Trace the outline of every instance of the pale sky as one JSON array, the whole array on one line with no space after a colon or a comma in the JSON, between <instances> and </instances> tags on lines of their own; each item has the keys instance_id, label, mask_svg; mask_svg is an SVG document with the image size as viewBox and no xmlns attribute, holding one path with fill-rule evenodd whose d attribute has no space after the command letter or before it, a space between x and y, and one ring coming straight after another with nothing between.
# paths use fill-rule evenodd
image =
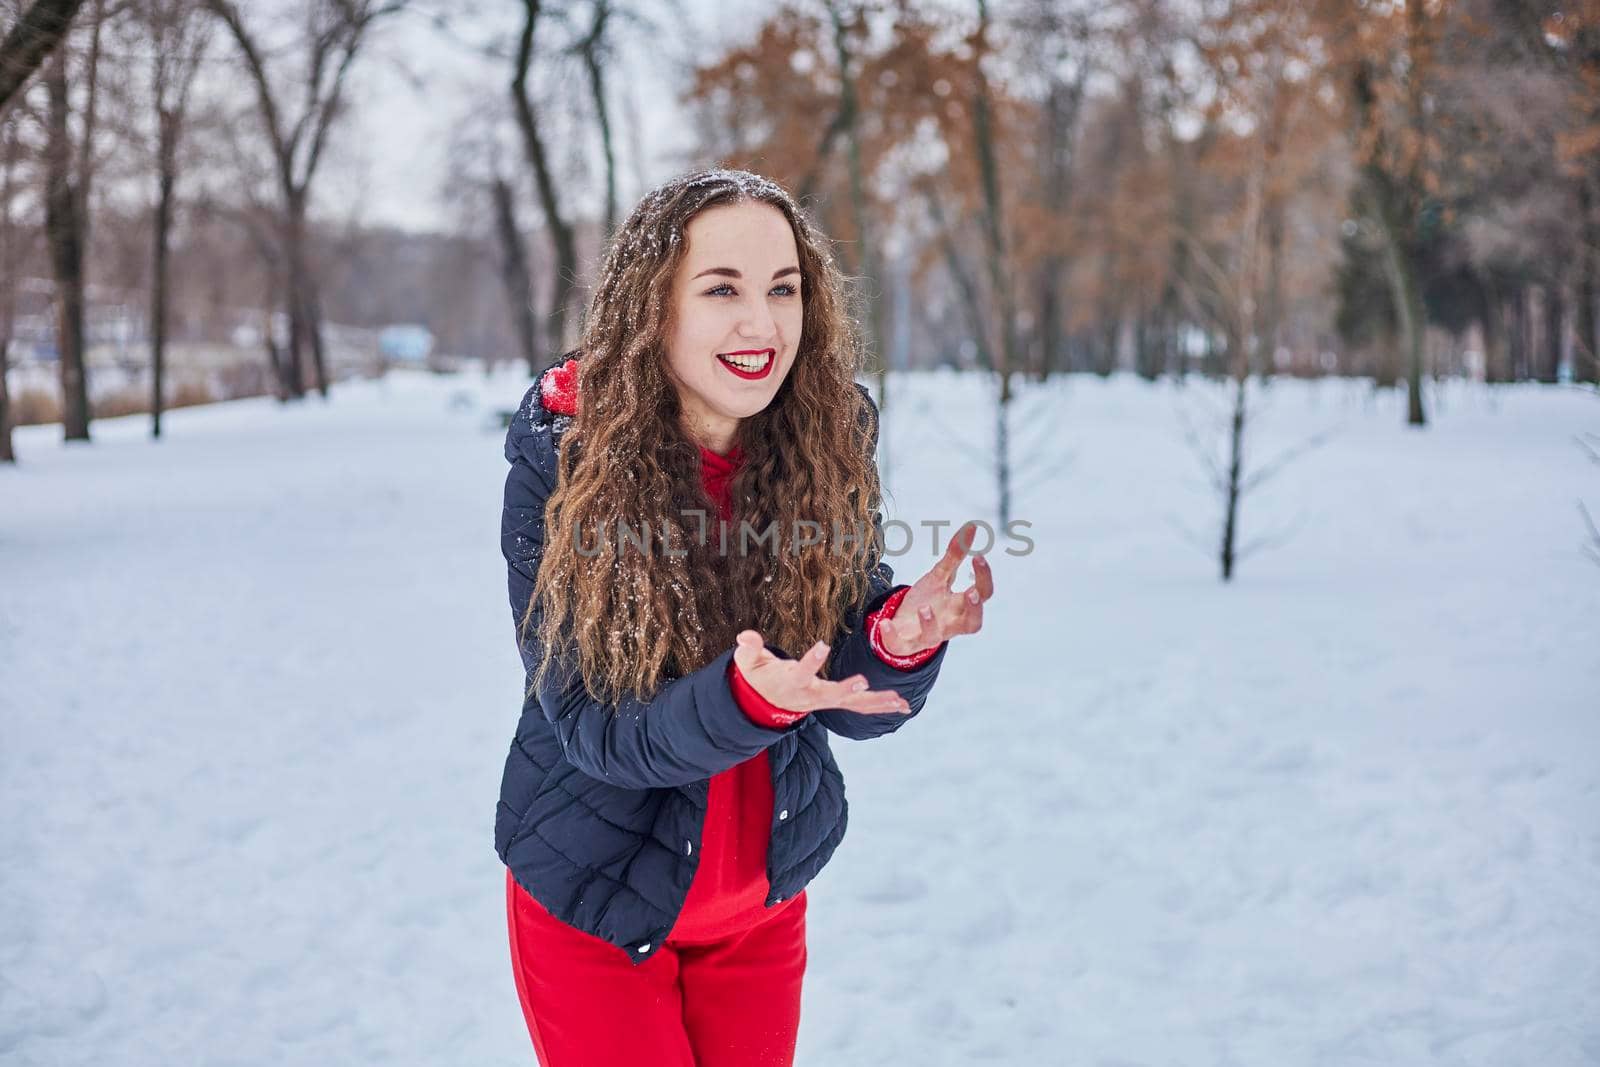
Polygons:
<instances>
[{"instance_id":1,"label":"pale sky","mask_svg":"<svg viewBox=\"0 0 1600 1067\"><path fill-rule=\"evenodd\" d=\"M507 108L510 64L478 56L432 28L424 18L407 15L389 24L353 69L354 109L347 119L321 195L346 201L359 197L362 222L394 224L411 230L452 228L445 190L448 145L454 127L469 120L474 108ZM631 93L640 121L644 177L651 184L669 177L678 167L663 155L690 144L689 123L679 110L672 62L703 41L709 57L727 42L751 34L765 11L758 6L717 4L711 0L683 0L687 25L658 0L642 5L667 27L658 37L629 32L610 82L611 113L619 168L619 208L624 214L645 190L637 188L636 167L631 158L623 95ZM488 41L497 25L513 33L520 25L520 6L505 4L500 12L456 29L456 36ZM600 162L598 134L590 134L597 174ZM425 82L425 88L414 85L401 68ZM574 81L573 91L588 94L584 82ZM542 25L541 31L552 36L563 31Z\"/></svg>"}]
</instances>

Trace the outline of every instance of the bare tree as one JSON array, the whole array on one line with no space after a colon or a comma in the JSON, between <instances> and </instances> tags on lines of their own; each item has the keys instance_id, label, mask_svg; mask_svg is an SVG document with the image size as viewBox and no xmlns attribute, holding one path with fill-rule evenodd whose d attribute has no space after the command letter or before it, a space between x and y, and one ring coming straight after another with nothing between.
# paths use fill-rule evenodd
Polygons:
<instances>
[{"instance_id":1,"label":"bare tree","mask_svg":"<svg viewBox=\"0 0 1600 1067\"><path fill-rule=\"evenodd\" d=\"M1226 459L1219 462L1212 447L1185 417L1184 436L1206 469L1210 486L1220 499L1222 515L1220 537L1216 544L1222 581L1231 581L1239 561L1282 538L1283 530L1244 542L1241 537L1241 507L1245 496L1281 471L1291 460L1331 438L1334 429L1317 432L1272 460L1248 470L1246 441L1251 412L1248 401L1252 340L1264 337L1263 320L1267 312L1264 257L1270 262L1270 241L1264 240L1267 161L1270 150L1264 139L1256 138L1256 161L1248 177L1236 240L1226 260L1214 255L1206 241L1195 239L1188 242L1194 268L1193 277L1182 282L1196 318L1209 321L1225 335L1230 403L1224 415L1226 426ZM1211 550L1202 537L1201 547Z\"/></svg>"},{"instance_id":2,"label":"bare tree","mask_svg":"<svg viewBox=\"0 0 1600 1067\"><path fill-rule=\"evenodd\" d=\"M497 174L492 181L491 189L495 211L495 228L501 255L500 272L515 330L531 375L540 370L536 338L536 326L532 305L532 277L526 253L525 240L517 221L515 191L506 177Z\"/></svg>"},{"instance_id":3,"label":"bare tree","mask_svg":"<svg viewBox=\"0 0 1600 1067\"><path fill-rule=\"evenodd\" d=\"M13 205L21 182L19 172L24 153L19 129L23 112L19 106L0 113L0 462L15 463L9 393L7 385L8 355L15 328L19 268L24 259L25 234L36 235L36 229L21 230L13 214Z\"/></svg>"},{"instance_id":4,"label":"bare tree","mask_svg":"<svg viewBox=\"0 0 1600 1067\"><path fill-rule=\"evenodd\" d=\"M79 135L75 141L69 120L74 112L69 88L67 47L57 48L46 66L45 83L48 95L46 161L47 176L45 229L57 291L57 343L61 373L63 439L88 441L91 414L87 389L85 318L85 257L89 228L89 192L94 174L93 158L101 36L106 13L104 0L95 0L93 17L89 25L90 41L83 69L84 97Z\"/></svg>"},{"instance_id":5,"label":"bare tree","mask_svg":"<svg viewBox=\"0 0 1600 1067\"><path fill-rule=\"evenodd\" d=\"M1093 68L1088 43L1091 36L1085 12L1064 12L1057 0L1034 0L1019 16L1018 27L1023 58L1045 81L1039 115L1037 214L1052 227L1048 248L1035 267L1033 281L1037 314L1034 337L1037 357L1034 369L1041 382L1054 370L1062 345L1062 324L1069 239L1061 222L1068 210L1075 190L1077 137L1088 78Z\"/></svg>"},{"instance_id":6,"label":"bare tree","mask_svg":"<svg viewBox=\"0 0 1600 1067\"><path fill-rule=\"evenodd\" d=\"M873 216L873 205L867 191L860 130L861 107L857 83L860 76L857 40L865 37L868 17L876 12L877 5L861 0L823 0L837 67L838 101L836 110L822 134L814 156L797 187L797 198L805 203L815 196L836 146L843 139L849 195L850 221L855 234L853 243L845 246L847 270L872 285L881 285L884 273ZM861 294L866 304L870 348L876 360L876 401L881 413L889 409L887 340L884 301L880 292Z\"/></svg>"},{"instance_id":7,"label":"bare tree","mask_svg":"<svg viewBox=\"0 0 1600 1067\"><path fill-rule=\"evenodd\" d=\"M1427 320L1423 272L1425 212L1433 173L1438 166L1437 138L1428 121L1429 100L1441 61L1438 48L1443 12L1430 13L1425 3L1406 4L1381 13L1334 3L1329 36L1331 47L1347 58L1360 164L1360 202L1377 231L1384 270L1405 351L1404 369L1408 388L1407 422L1422 427L1427 421L1422 395Z\"/></svg>"},{"instance_id":8,"label":"bare tree","mask_svg":"<svg viewBox=\"0 0 1600 1067\"><path fill-rule=\"evenodd\" d=\"M573 47L582 59L588 77L605 164L606 187L602 241L609 240L615 229L618 210L617 199L616 166L611 123L605 83L605 70L610 57L607 24L614 11L611 0L593 0L590 28Z\"/></svg>"},{"instance_id":9,"label":"bare tree","mask_svg":"<svg viewBox=\"0 0 1600 1067\"><path fill-rule=\"evenodd\" d=\"M83 0L37 0L25 10L0 43L0 111L5 105L59 44L66 33Z\"/></svg>"},{"instance_id":10,"label":"bare tree","mask_svg":"<svg viewBox=\"0 0 1600 1067\"><path fill-rule=\"evenodd\" d=\"M284 390L291 398L303 395L305 388L302 368L304 347L309 343L316 387L325 398L328 387L319 295L308 252L307 217L310 189L334 122L343 111L346 77L373 24L405 7L406 0L309 0L304 38L303 104L291 121L283 103L290 95L289 89L276 89L258 33L247 24L236 0L204 0L208 8L222 21L240 50L256 94L259 115L274 158L283 219L282 243L287 271L285 295L290 326Z\"/></svg>"},{"instance_id":11,"label":"bare tree","mask_svg":"<svg viewBox=\"0 0 1600 1067\"><path fill-rule=\"evenodd\" d=\"M554 274L546 323L547 356L551 358L566 350L568 312L575 296L577 283L577 255L574 229L565 214L539 126L539 115L530 92L528 81L534 53L535 35L542 11L542 0L524 0L524 19L513 64L513 77L510 88L514 111L525 154L534 172L541 208L555 251Z\"/></svg>"},{"instance_id":12,"label":"bare tree","mask_svg":"<svg viewBox=\"0 0 1600 1067\"><path fill-rule=\"evenodd\" d=\"M996 308L999 359L994 368L997 379L995 422L995 451L999 522L1004 527L1010 523L1012 466L1009 433L1009 406L1013 398L1012 376L1018 367L1018 336L1013 292L1009 280L1008 252L1005 238L1006 226L999 179L996 145L999 136L994 129L989 82L982 65L989 50L990 15L987 0L978 0L978 25L973 38L975 55L972 65L973 89L973 135L977 151L983 195L982 219L990 288Z\"/></svg>"},{"instance_id":13,"label":"bare tree","mask_svg":"<svg viewBox=\"0 0 1600 1067\"><path fill-rule=\"evenodd\" d=\"M289 349L289 331L275 328L279 318L288 319L288 288L290 272L284 245L286 231L276 179L276 163L266 154L251 151L260 144L237 128L236 124L226 123L216 132L220 158L219 173L227 188L204 188L194 202L194 216L222 220L241 234L263 270L261 316L262 349L273 394L282 404L295 398L289 387L296 374Z\"/></svg>"},{"instance_id":14,"label":"bare tree","mask_svg":"<svg viewBox=\"0 0 1600 1067\"><path fill-rule=\"evenodd\" d=\"M1283 221L1306 161L1290 164L1290 149L1305 130L1320 130L1306 94L1287 88L1284 70L1302 33L1296 12L1279 8L1258 9L1258 0L1241 0L1237 7L1215 9L1214 21L1199 28L1200 53L1219 84L1212 115L1217 127L1195 162L1220 194L1205 230L1189 229L1181 235L1191 268L1177 279L1195 317L1222 338L1231 400L1227 412L1225 458L1219 460L1208 443L1186 425L1186 435L1204 464L1222 506L1221 536L1217 547L1222 581L1230 581L1239 561L1271 538L1242 543L1240 511L1244 496L1281 469L1289 457L1326 439L1326 431L1277 461L1246 470L1246 439L1251 415L1248 384L1253 371L1266 383L1282 320Z\"/></svg>"},{"instance_id":15,"label":"bare tree","mask_svg":"<svg viewBox=\"0 0 1600 1067\"><path fill-rule=\"evenodd\" d=\"M160 438L163 406L163 374L169 303L169 246L175 205L179 147L183 136L192 85L210 43L210 23L201 18L202 11L194 0L144 0L142 15L153 52L150 71L150 87L156 122L156 163L157 197L153 220L153 266L150 296L151 436Z\"/></svg>"}]
</instances>

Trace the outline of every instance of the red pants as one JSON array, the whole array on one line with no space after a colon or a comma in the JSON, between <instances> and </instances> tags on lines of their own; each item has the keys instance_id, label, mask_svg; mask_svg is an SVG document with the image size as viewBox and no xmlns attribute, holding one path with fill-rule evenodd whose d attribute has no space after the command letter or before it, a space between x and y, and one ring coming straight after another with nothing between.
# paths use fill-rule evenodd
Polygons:
<instances>
[{"instance_id":1,"label":"red pants","mask_svg":"<svg viewBox=\"0 0 1600 1067\"><path fill-rule=\"evenodd\" d=\"M550 1067L791 1067L795 1049L806 955L805 932L806 895L804 890L751 930L712 942L681 942L669 936L661 949L641 965L634 965L619 948L556 919L515 882L506 869L508 922L514 978L540 1065Z\"/></svg>"}]
</instances>

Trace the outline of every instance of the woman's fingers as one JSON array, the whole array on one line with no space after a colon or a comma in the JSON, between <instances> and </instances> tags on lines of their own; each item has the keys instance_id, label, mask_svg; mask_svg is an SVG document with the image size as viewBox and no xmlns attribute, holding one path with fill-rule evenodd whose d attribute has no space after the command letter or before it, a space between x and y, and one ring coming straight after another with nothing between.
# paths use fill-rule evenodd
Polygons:
<instances>
[{"instance_id":1,"label":"woman's fingers","mask_svg":"<svg viewBox=\"0 0 1600 1067\"><path fill-rule=\"evenodd\" d=\"M736 635L735 662L764 696L779 706L797 710L842 709L871 714L910 712L909 704L894 690L869 690L867 678L859 673L839 681L825 680L816 674L825 664L831 646L820 641L797 660L781 659L767 648L759 632L747 628ZM758 670L762 673L755 680L749 677Z\"/></svg>"},{"instance_id":2,"label":"woman's fingers","mask_svg":"<svg viewBox=\"0 0 1600 1067\"><path fill-rule=\"evenodd\" d=\"M928 616L926 607L914 612L904 610L903 605L901 610L881 624L889 633L888 647L891 651L904 650L914 650L923 646L918 643L925 637Z\"/></svg>"},{"instance_id":3,"label":"woman's fingers","mask_svg":"<svg viewBox=\"0 0 1600 1067\"><path fill-rule=\"evenodd\" d=\"M978 592L981 601L988 601L994 594L994 584L992 570L984 557L980 555L974 557L973 563L974 577L974 585Z\"/></svg>"},{"instance_id":4,"label":"woman's fingers","mask_svg":"<svg viewBox=\"0 0 1600 1067\"><path fill-rule=\"evenodd\" d=\"M975 524L968 523L959 529L952 537L945 552L930 571L937 576L940 588L946 591L950 590L961 563L966 555L966 550L975 538L976 530Z\"/></svg>"},{"instance_id":5,"label":"woman's fingers","mask_svg":"<svg viewBox=\"0 0 1600 1067\"><path fill-rule=\"evenodd\" d=\"M814 645L797 661L808 674L815 675L825 664L831 647L826 642L820 641Z\"/></svg>"},{"instance_id":6,"label":"woman's fingers","mask_svg":"<svg viewBox=\"0 0 1600 1067\"><path fill-rule=\"evenodd\" d=\"M974 633L981 629L983 608L981 599L966 602L960 625L959 633Z\"/></svg>"},{"instance_id":7,"label":"woman's fingers","mask_svg":"<svg viewBox=\"0 0 1600 1067\"><path fill-rule=\"evenodd\" d=\"M835 708L873 714L888 713L907 713L910 709L909 705L901 695L893 690L856 689L856 684L864 684L864 679L859 675L841 682L824 682L819 696L823 699L822 707Z\"/></svg>"},{"instance_id":8,"label":"woman's fingers","mask_svg":"<svg viewBox=\"0 0 1600 1067\"><path fill-rule=\"evenodd\" d=\"M734 660L741 670L747 674L773 656L765 647L763 638L757 630L747 629L739 632L736 636L736 646L734 652Z\"/></svg>"}]
</instances>

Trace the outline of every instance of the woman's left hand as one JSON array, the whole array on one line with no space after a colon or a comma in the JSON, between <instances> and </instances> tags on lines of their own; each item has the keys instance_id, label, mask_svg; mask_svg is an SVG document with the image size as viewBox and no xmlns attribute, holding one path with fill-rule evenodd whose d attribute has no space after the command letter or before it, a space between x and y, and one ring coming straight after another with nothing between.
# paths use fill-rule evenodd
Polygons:
<instances>
[{"instance_id":1,"label":"woman's left hand","mask_svg":"<svg viewBox=\"0 0 1600 1067\"><path fill-rule=\"evenodd\" d=\"M960 565L975 536L977 526L969 522L953 535L945 552L929 571L911 586L896 610L894 617L883 622L879 634L882 644L891 654L903 656L934 647L953 636L978 632L982 626L983 604L994 595L993 573L982 555L973 556L974 584L961 592L953 591L952 586Z\"/></svg>"}]
</instances>

